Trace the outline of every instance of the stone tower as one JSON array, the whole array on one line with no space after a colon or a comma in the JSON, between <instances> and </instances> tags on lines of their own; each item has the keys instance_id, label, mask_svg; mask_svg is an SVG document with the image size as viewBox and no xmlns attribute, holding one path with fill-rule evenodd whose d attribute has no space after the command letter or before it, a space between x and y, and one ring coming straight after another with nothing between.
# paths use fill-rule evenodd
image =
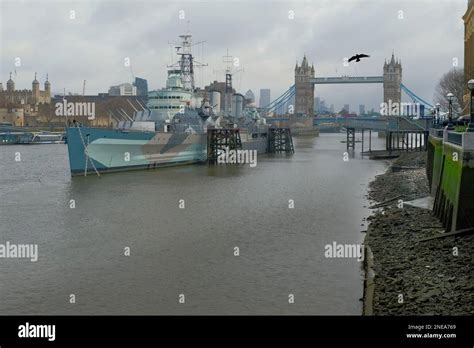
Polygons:
<instances>
[{"instance_id":1,"label":"stone tower","mask_svg":"<svg viewBox=\"0 0 474 348\"><path fill-rule=\"evenodd\" d=\"M51 82L50 84L48 77L48 73L46 76L46 80L44 84L45 95L44 102L49 104L51 101Z\"/></svg>"},{"instance_id":2,"label":"stone tower","mask_svg":"<svg viewBox=\"0 0 474 348\"><path fill-rule=\"evenodd\" d=\"M36 104L39 103L40 99L40 95L39 82L36 77L37 77L37 74L35 72L35 78L32 83L32 104Z\"/></svg>"},{"instance_id":3,"label":"stone tower","mask_svg":"<svg viewBox=\"0 0 474 348\"><path fill-rule=\"evenodd\" d=\"M383 69L383 76L384 80L383 84L384 96L384 102L388 104L390 99L392 103L401 103L401 88L400 84L402 83L402 70L401 61L395 59L393 52L391 59L389 63L385 62Z\"/></svg>"},{"instance_id":4,"label":"stone tower","mask_svg":"<svg viewBox=\"0 0 474 348\"><path fill-rule=\"evenodd\" d=\"M295 70L295 111L294 109L296 115L302 115L310 117L314 116L314 86L309 80L315 76L314 66L309 67L306 56L304 56L301 66L296 63Z\"/></svg>"},{"instance_id":5,"label":"stone tower","mask_svg":"<svg viewBox=\"0 0 474 348\"><path fill-rule=\"evenodd\" d=\"M10 71L10 78L7 82L6 84L7 88L7 92L13 92L15 89L15 84L11 77L12 73Z\"/></svg>"}]
</instances>

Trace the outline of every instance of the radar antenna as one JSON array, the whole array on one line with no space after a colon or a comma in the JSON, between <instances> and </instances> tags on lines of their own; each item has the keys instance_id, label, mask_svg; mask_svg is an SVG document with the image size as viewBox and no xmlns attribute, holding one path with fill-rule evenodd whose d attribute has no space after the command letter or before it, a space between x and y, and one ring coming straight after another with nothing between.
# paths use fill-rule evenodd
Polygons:
<instances>
[{"instance_id":1,"label":"radar antenna","mask_svg":"<svg viewBox=\"0 0 474 348\"><path fill-rule=\"evenodd\" d=\"M192 34L184 34L179 36L182 42L168 42L171 44L175 44L176 54L180 56L179 61L166 67L171 68L179 68L181 74L181 78L184 88L194 92L195 90L194 67L200 67L207 66L207 64L201 63L195 60L192 54L192 47L196 45L204 43L205 41L198 42L192 43Z\"/></svg>"},{"instance_id":2,"label":"radar antenna","mask_svg":"<svg viewBox=\"0 0 474 348\"><path fill-rule=\"evenodd\" d=\"M223 58L223 62L227 65L226 66L225 70L214 70L214 72L225 72L225 85L224 110L224 114L227 116L231 116L232 112L232 97L233 91L232 78L233 74L239 73L244 71L244 69L234 70L234 72L232 68L234 64L234 56L229 55L229 51L227 48L226 54Z\"/></svg>"}]
</instances>

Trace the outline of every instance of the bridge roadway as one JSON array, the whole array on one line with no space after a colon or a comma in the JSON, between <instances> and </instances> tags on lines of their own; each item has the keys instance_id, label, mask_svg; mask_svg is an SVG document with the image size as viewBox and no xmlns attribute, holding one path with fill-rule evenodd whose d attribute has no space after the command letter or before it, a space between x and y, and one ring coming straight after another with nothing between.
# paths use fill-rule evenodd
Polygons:
<instances>
[{"instance_id":1,"label":"bridge roadway","mask_svg":"<svg viewBox=\"0 0 474 348\"><path fill-rule=\"evenodd\" d=\"M431 118L421 119L415 120L405 116L383 116L381 117L351 117L343 118L345 117L331 118L314 118L314 124L317 125L324 123L335 123L343 127L349 128L385 131L395 131L399 130L406 131L415 131L426 130L431 124Z\"/></svg>"},{"instance_id":2,"label":"bridge roadway","mask_svg":"<svg viewBox=\"0 0 474 348\"><path fill-rule=\"evenodd\" d=\"M323 124L333 124L347 128L353 128L359 130L363 129L367 130L382 131L414 131L427 130L431 125L431 118L427 118L415 120L405 116L383 116L379 117L340 117L314 118L314 125L317 126ZM270 121L289 121L289 117L272 117L267 119Z\"/></svg>"},{"instance_id":3,"label":"bridge roadway","mask_svg":"<svg viewBox=\"0 0 474 348\"><path fill-rule=\"evenodd\" d=\"M361 76L357 77L347 76L343 76L341 77L325 77L311 78L309 83L316 84L338 84L355 83L359 84L360 83L384 83L384 79L383 76Z\"/></svg>"}]
</instances>

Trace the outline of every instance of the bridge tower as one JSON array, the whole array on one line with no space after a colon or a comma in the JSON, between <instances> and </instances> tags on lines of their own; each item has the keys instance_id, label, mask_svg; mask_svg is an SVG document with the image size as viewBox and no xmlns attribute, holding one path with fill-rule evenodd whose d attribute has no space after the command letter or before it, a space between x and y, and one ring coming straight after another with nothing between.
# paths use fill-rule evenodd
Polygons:
<instances>
[{"instance_id":1,"label":"bridge tower","mask_svg":"<svg viewBox=\"0 0 474 348\"><path fill-rule=\"evenodd\" d=\"M300 115L311 117L314 115L314 84L310 82L310 78L314 78L315 74L314 65L310 67L308 63L305 54L301 66L296 63L295 70L295 114Z\"/></svg>"},{"instance_id":2,"label":"bridge tower","mask_svg":"<svg viewBox=\"0 0 474 348\"><path fill-rule=\"evenodd\" d=\"M396 60L393 52L390 62L385 61L383 69L383 81L384 103L389 103L390 99L392 104L401 102L401 88L400 84L402 83L402 71L401 60Z\"/></svg>"}]
</instances>

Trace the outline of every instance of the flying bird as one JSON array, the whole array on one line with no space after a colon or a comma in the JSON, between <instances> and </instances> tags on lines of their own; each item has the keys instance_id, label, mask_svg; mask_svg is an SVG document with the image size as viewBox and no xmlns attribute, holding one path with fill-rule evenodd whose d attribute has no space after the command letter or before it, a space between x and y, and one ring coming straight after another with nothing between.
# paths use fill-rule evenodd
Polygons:
<instances>
[{"instance_id":1,"label":"flying bird","mask_svg":"<svg viewBox=\"0 0 474 348\"><path fill-rule=\"evenodd\" d=\"M354 59L357 62L359 62L361 57L362 58L370 57L369 55L363 54L358 54L356 55L351 57L348 61L349 62L353 61Z\"/></svg>"}]
</instances>

